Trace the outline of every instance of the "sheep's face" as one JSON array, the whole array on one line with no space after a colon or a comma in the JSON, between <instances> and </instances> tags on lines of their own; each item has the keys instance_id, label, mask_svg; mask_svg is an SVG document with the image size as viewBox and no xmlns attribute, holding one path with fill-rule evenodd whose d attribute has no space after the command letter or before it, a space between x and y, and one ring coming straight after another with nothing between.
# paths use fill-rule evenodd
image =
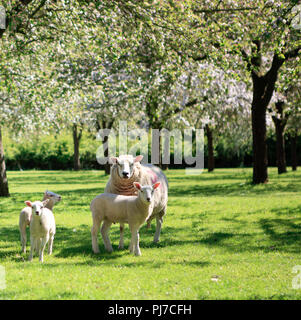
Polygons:
<instances>
[{"instance_id":1,"label":"sheep's face","mask_svg":"<svg viewBox=\"0 0 301 320\"><path fill-rule=\"evenodd\" d=\"M153 199L155 190L160 186L160 182L158 182L153 185L152 186L148 185L141 186L139 183L135 182L134 181L134 185L137 190L138 190L138 195L143 202L147 203L151 203Z\"/></svg>"},{"instance_id":2,"label":"sheep's face","mask_svg":"<svg viewBox=\"0 0 301 320\"><path fill-rule=\"evenodd\" d=\"M118 176L124 179L130 179L134 173L134 169L135 163L140 162L143 158L142 154L134 158L132 155L123 155L125 156L115 157L111 157L111 161L117 168Z\"/></svg>"},{"instance_id":3,"label":"sheep's face","mask_svg":"<svg viewBox=\"0 0 301 320\"><path fill-rule=\"evenodd\" d=\"M44 194L44 198L47 199L48 199L54 202L54 204L60 201L61 201L61 196L53 192L46 190Z\"/></svg>"},{"instance_id":4,"label":"sheep's face","mask_svg":"<svg viewBox=\"0 0 301 320\"><path fill-rule=\"evenodd\" d=\"M32 201L25 201L26 205L32 208L32 211L33 215L40 216L41 216L43 208L44 208L47 203L48 203L49 199L43 201L42 202L40 201L30 202Z\"/></svg>"}]
</instances>

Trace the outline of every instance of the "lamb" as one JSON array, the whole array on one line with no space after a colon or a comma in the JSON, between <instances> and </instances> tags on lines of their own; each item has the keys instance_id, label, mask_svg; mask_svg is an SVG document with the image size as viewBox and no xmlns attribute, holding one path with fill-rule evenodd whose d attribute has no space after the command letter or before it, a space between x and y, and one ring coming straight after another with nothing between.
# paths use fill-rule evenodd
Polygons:
<instances>
[{"instance_id":1,"label":"lamb","mask_svg":"<svg viewBox=\"0 0 301 320\"><path fill-rule=\"evenodd\" d=\"M39 261L43 263L43 253L46 245L49 240L48 250L48 254L51 255L52 251L54 236L56 232L56 226L54 216L51 210L45 207L49 200L49 199L42 201L37 201L33 202L29 201L25 201L26 205L32 208L32 217L30 223L30 234L31 248L30 252L29 261L32 261L35 249L39 254Z\"/></svg>"},{"instance_id":2,"label":"lamb","mask_svg":"<svg viewBox=\"0 0 301 320\"><path fill-rule=\"evenodd\" d=\"M19 227L21 240L22 250L23 253L26 253L26 241L27 243L26 227L30 225L30 223L32 215L32 208L27 206L21 210L19 218ZM57 202L61 201L61 196L53 192L46 190L43 197L42 201L49 199L45 207L52 211L54 206Z\"/></svg>"},{"instance_id":3,"label":"lamb","mask_svg":"<svg viewBox=\"0 0 301 320\"><path fill-rule=\"evenodd\" d=\"M140 186L142 185L134 181L133 185L138 191L138 196L130 196L118 195L110 193L104 193L99 195L92 200L90 207L91 213L92 211L93 225L91 230L92 242L92 248L95 253L99 253L99 249L97 237L100 226L103 221L101 232L105 248L108 252L112 252L113 250L108 234L109 229L112 223L118 222L123 224L128 223L132 234L130 246L130 252L140 256L141 252L139 246L139 229L150 216L152 214L155 196L159 190L160 182L158 182L153 185Z\"/></svg>"},{"instance_id":4,"label":"lamb","mask_svg":"<svg viewBox=\"0 0 301 320\"><path fill-rule=\"evenodd\" d=\"M153 219L156 218L156 230L153 242L159 242L160 235L163 221L163 217L166 213L168 197L168 182L166 177L162 171L157 167L151 164L143 165L140 163L144 157L141 155L134 157L131 155L122 155L118 157L111 157L110 160L113 164L111 167L111 174L104 192L109 193L132 196L137 194L137 191L133 185L133 182L138 182L143 185L151 185L157 182L161 183L158 191L155 195L154 202L153 211L147 222L148 228ZM124 224L120 222L120 238L119 247L121 250L124 246Z\"/></svg>"}]
</instances>

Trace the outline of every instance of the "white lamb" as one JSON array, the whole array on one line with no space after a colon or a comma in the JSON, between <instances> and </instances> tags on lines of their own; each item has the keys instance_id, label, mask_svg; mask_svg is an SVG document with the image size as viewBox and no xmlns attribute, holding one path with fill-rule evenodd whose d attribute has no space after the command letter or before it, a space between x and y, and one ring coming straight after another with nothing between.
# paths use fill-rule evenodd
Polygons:
<instances>
[{"instance_id":1,"label":"white lamb","mask_svg":"<svg viewBox=\"0 0 301 320\"><path fill-rule=\"evenodd\" d=\"M149 228L152 219L156 218L156 231L154 237L154 243L159 241L163 221L163 217L166 213L168 197L168 182L166 177L162 171L156 166L149 164L140 164L143 158L142 154L134 158L132 155L122 155L118 157L111 157L110 160L113 164L111 168L111 173L104 192L122 195L136 195L137 191L133 185L133 182L138 182L142 185L151 185L157 182L160 182L160 187L156 193L154 199L153 211L147 222ZM124 233L124 224L120 222L120 237L119 248L124 248L124 243L123 237Z\"/></svg>"},{"instance_id":2,"label":"white lamb","mask_svg":"<svg viewBox=\"0 0 301 320\"><path fill-rule=\"evenodd\" d=\"M130 252L134 252L137 255L142 255L139 247L139 229L150 216L153 210L154 200L155 195L159 190L160 182L158 182L153 185L148 185L142 186L138 183L134 181L133 185L138 191L138 196L130 196L118 195L110 193L104 193L99 195L92 200L90 207L92 213L93 225L91 230L92 240L92 248L95 253L99 253L99 249L97 237L102 220L103 222L101 232L105 248L107 251L112 252L113 250L108 234L109 229L112 223L128 223L132 234L130 246Z\"/></svg>"},{"instance_id":3,"label":"white lamb","mask_svg":"<svg viewBox=\"0 0 301 320\"><path fill-rule=\"evenodd\" d=\"M33 202L29 201L24 201L28 206L32 208L32 216L30 224L30 233L31 249L29 259L29 261L32 261L34 252L35 251L39 252L39 261L43 263L43 253L46 245L49 240L48 250L48 254L51 255L52 251L53 242L56 231L56 226L54 216L51 210L45 207L49 199L42 201L38 201Z\"/></svg>"},{"instance_id":4,"label":"white lamb","mask_svg":"<svg viewBox=\"0 0 301 320\"><path fill-rule=\"evenodd\" d=\"M32 208L27 206L21 210L19 218L19 227L21 240L22 250L23 253L26 253L26 241L27 243L26 227L30 225L30 223L32 215ZM61 196L53 192L46 190L43 197L42 201L49 199L48 203L46 204L46 208L47 208L52 211L54 206L57 202L61 201Z\"/></svg>"}]
</instances>

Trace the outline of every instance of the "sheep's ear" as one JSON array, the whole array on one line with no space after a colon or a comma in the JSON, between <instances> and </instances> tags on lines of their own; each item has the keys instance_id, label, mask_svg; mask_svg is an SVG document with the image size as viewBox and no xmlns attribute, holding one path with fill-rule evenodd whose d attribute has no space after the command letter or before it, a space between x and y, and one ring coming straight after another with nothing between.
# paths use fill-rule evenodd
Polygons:
<instances>
[{"instance_id":1,"label":"sheep's ear","mask_svg":"<svg viewBox=\"0 0 301 320\"><path fill-rule=\"evenodd\" d=\"M141 190L141 186L140 183L136 182L133 183L133 184L136 189Z\"/></svg>"},{"instance_id":2,"label":"sheep's ear","mask_svg":"<svg viewBox=\"0 0 301 320\"><path fill-rule=\"evenodd\" d=\"M134 159L134 162L141 162L143 158L143 155L139 155L135 157L137 158Z\"/></svg>"},{"instance_id":3,"label":"sheep's ear","mask_svg":"<svg viewBox=\"0 0 301 320\"><path fill-rule=\"evenodd\" d=\"M113 164L117 164L118 162L118 157L110 157L110 162Z\"/></svg>"},{"instance_id":4,"label":"sheep's ear","mask_svg":"<svg viewBox=\"0 0 301 320\"><path fill-rule=\"evenodd\" d=\"M44 207L47 203L48 203L50 199L45 199L47 200L42 201Z\"/></svg>"},{"instance_id":5,"label":"sheep's ear","mask_svg":"<svg viewBox=\"0 0 301 320\"><path fill-rule=\"evenodd\" d=\"M25 203L27 206L32 207L32 202L30 201L25 201Z\"/></svg>"},{"instance_id":6,"label":"sheep's ear","mask_svg":"<svg viewBox=\"0 0 301 320\"><path fill-rule=\"evenodd\" d=\"M153 184L153 188L154 190L158 188L159 187L161 183L160 182L156 182L158 183Z\"/></svg>"}]
</instances>

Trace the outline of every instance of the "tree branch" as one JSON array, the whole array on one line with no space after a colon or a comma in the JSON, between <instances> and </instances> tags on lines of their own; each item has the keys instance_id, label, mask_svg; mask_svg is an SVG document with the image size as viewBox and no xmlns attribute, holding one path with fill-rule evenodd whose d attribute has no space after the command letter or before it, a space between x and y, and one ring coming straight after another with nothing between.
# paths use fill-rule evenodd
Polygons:
<instances>
[{"instance_id":1,"label":"tree branch","mask_svg":"<svg viewBox=\"0 0 301 320\"><path fill-rule=\"evenodd\" d=\"M288 59L297 57L301 52L301 46L300 46L296 48L291 50L292 51L289 51L284 54L285 60L289 60Z\"/></svg>"}]
</instances>

